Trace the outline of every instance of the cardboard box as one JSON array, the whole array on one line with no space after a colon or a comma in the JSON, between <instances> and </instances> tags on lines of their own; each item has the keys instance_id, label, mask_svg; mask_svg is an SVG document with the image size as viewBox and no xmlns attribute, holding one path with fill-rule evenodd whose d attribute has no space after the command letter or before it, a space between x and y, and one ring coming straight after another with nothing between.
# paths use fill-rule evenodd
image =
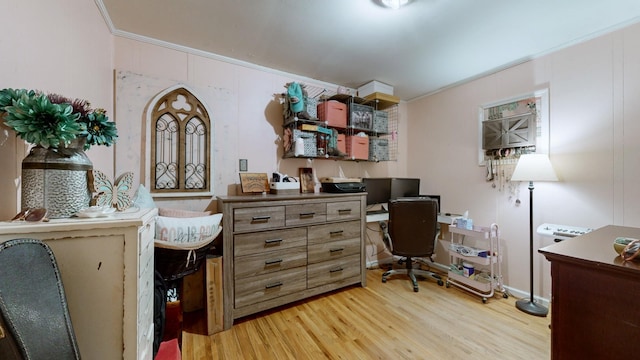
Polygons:
<instances>
[{"instance_id":1,"label":"cardboard box","mask_svg":"<svg viewBox=\"0 0 640 360\"><path fill-rule=\"evenodd\" d=\"M368 160L369 148L369 136L355 136L346 136L347 152L348 156L352 159Z\"/></svg>"},{"instance_id":2,"label":"cardboard box","mask_svg":"<svg viewBox=\"0 0 640 360\"><path fill-rule=\"evenodd\" d=\"M203 309L204 307L204 272L201 267L199 270L189 275L183 277L182 282L182 291L183 293L181 301L182 305L182 311L187 312L191 312Z\"/></svg>"},{"instance_id":3,"label":"cardboard box","mask_svg":"<svg viewBox=\"0 0 640 360\"><path fill-rule=\"evenodd\" d=\"M222 265L223 257L215 255L211 255L207 256L205 270L206 286L207 290L206 295L207 323L207 334L212 335L223 330L224 325L223 318L224 313L223 308L223 302Z\"/></svg>"},{"instance_id":4,"label":"cardboard box","mask_svg":"<svg viewBox=\"0 0 640 360\"><path fill-rule=\"evenodd\" d=\"M328 126L338 128L347 128L347 105L338 101L334 100L327 100L329 101L324 101L318 104L317 108L318 118L323 121L326 121Z\"/></svg>"},{"instance_id":5,"label":"cardboard box","mask_svg":"<svg viewBox=\"0 0 640 360\"><path fill-rule=\"evenodd\" d=\"M393 86L374 80L359 87L358 90L358 96L363 98L373 93L377 92L386 94L393 95L394 90Z\"/></svg>"}]
</instances>

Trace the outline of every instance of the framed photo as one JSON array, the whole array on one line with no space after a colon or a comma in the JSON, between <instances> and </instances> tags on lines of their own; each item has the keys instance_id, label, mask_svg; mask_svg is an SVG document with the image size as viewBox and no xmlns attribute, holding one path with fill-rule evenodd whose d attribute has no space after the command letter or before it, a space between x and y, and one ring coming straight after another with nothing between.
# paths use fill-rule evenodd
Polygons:
<instances>
[{"instance_id":1,"label":"framed photo","mask_svg":"<svg viewBox=\"0 0 640 360\"><path fill-rule=\"evenodd\" d=\"M313 168L299 168L300 182L300 189L301 193L314 193L315 184L313 174Z\"/></svg>"},{"instance_id":2,"label":"framed photo","mask_svg":"<svg viewBox=\"0 0 640 360\"><path fill-rule=\"evenodd\" d=\"M240 177L241 187L243 193L261 193L269 191L269 184L268 177L267 173L239 173Z\"/></svg>"}]
</instances>

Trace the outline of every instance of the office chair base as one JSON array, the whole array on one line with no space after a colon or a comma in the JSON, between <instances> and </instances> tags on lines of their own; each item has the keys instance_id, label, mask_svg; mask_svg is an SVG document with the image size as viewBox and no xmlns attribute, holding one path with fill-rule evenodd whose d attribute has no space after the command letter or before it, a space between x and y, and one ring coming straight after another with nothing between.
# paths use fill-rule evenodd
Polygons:
<instances>
[{"instance_id":1,"label":"office chair base","mask_svg":"<svg viewBox=\"0 0 640 360\"><path fill-rule=\"evenodd\" d=\"M444 283L440 275L434 273L426 270L416 269L391 269L382 274L382 282L386 283L388 277L395 275L408 275L413 285L414 292L418 292L419 290L418 284L416 276L419 276L426 279L431 278L437 281L438 286L442 286Z\"/></svg>"}]
</instances>

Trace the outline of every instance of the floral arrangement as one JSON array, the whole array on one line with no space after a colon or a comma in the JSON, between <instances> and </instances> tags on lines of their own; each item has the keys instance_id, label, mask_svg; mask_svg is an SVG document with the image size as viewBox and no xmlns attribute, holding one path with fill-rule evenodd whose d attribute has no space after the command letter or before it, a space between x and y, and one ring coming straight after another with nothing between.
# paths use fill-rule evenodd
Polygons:
<instances>
[{"instance_id":1,"label":"floral arrangement","mask_svg":"<svg viewBox=\"0 0 640 360\"><path fill-rule=\"evenodd\" d=\"M79 99L73 100L57 94L45 94L39 91L7 88L0 90L0 116L4 120L4 124L16 132L17 136L29 143L46 148L65 148L74 140L78 138L84 139L84 150L88 150L92 145L102 145L109 146L114 144L118 135L115 123L110 121L104 109L93 109L88 101Z\"/></svg>"}]
</instances>

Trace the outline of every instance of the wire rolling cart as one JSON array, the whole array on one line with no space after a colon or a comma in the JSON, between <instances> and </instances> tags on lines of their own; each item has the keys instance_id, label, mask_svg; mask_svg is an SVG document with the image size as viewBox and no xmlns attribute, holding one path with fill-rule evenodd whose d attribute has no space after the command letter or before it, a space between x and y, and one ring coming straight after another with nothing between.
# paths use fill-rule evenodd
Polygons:
<instances>
[{"instance_id":1,"label":"wire rolling cart","mask_svg":"<svg viewBox=\"0 0 640 360\"><path fill-rule=\"evenodd\" d=\"M489 227L474 226L472 230L452 226L448 228L451 235L451 242L449 250L450 266L446 283L447 288L453 285L481 297L483 303L487 302L488 298L493 297L496 290L502 293L504 299L509 297L503 285L501 270L501 263L502 257L500 246L498 225L494 223ZM480 239L488 246L481 248L477 248L464 245L465 237ZM465 264L471 264L474 270L470 275L469 268L465 269Z\"/></svg>"}]
</instances>

